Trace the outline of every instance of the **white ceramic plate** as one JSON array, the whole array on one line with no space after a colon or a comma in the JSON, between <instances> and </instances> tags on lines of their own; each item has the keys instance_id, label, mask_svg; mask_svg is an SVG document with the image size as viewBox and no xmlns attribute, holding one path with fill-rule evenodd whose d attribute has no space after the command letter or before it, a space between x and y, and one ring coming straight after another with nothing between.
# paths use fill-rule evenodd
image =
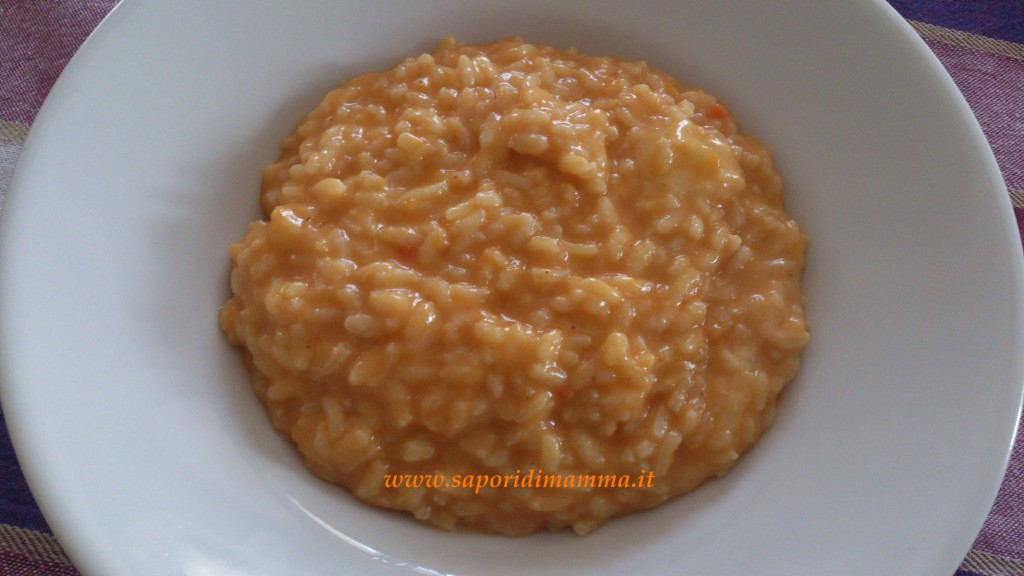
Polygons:
<instances>
[{"instance_id":1,"label":"white ceramic plate","mask_svg":"<svg viewBox=\"0 0 1024 576\"><path fill-rule=\"evenodd\" d=\"M978 125L943 69L897 14L881 2L778 3L673 1L617 2L351 0L253 4L244 0L127 3L114 12L74 59L51 94L27 142L4 212L0 282L3 403L21 461L48 520L80 570L89 575L379 574L680 573L708 575L951 574L981 526L1004 470L1021 403L1021 252L1005 188ZM227 247L257 215L258 174L277 154L277 143L329 88L354 74L389 67L449 33L474 43L512 35L596 53L641 58L725 99L747 130L772 146L787 183L788 206L811 238L805 288L814 332L801 375L785 395L776 426L731 475L654 511L616 520L587 538L546 534L519 539L436 532L400 515L367 508L305 472L293 450L271 430L240 363L218 330L215 313L227 296Z\"/></svg>"}]
</instances>

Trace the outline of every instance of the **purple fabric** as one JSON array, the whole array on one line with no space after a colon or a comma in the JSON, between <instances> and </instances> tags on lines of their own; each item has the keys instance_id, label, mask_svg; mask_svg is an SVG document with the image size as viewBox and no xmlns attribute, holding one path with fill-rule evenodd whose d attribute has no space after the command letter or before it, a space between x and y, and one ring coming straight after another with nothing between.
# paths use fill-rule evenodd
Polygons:
<instances>
[{"instance_id":1,"label":"purple fabric","mask_svg":"<svg viewBox=\"0 0 1024 576\"><path fill-rule=\"evenodd\" d=\"M0 576L75 576L79 574L68 561L57 561L52 559L40 558L31 554L19 553L0 549Z\"/></svg>"},{"instance_id":2,"label":"purple fabric","mask_svg":"<svg viewBox=\"0 0 1024 576\"><path fill-rule=\"evenodd\" d=\"M1024 34L1024 0L889 0L906 19L939 27L917 28L949 72L973 110L991 144L1011 194L1016 199L1014 213L1024 242ZM0 207L4 199L10 176L28 125L32 123L43 100L71 56L104 15L114 6L116 0L0 0ZM0 576L71 576L78 574L60 549L27 488L10 442L0 407ZM955 576L1024 575L1024 428L1020 429L1005 479L991 511L970 552ZM984 39L991 38L1014 43L994 47ZM978 35L970 37L965 41L962 31Z\"/></svg>"},{"instance_id":3,"label":"purple fabric","mask_svg":"<svg viewBox=\"0 0 1024 576\"><path fill-rule=\"evenodd\" d=\"M901 15L910 20L916 20L956 30L971 32L980 35L1020 43L1024 37L1024 1L1020 0L888 0Z\"/></svg>"},{"instance_id":4,"label":"purple fabric","mask_svg":"<svg viewBox=\"0 0 1024 576\"><path fill-rule=\"evenodd\" d=\"M1022 237L1022 243L1024 243L1024 208L1014 207L1014 212L1018 225L1018 229ZM1019 435L1020 430L1018 430L1018 441L1015 445L1015 451L1019 449L1024 450L1024 448L1021 448L1021 443ZM1024 476L1022 476L1021 482L1024 483ZM1022 522L1024 522L1024 516L1022 516ZM1024 454L1022 454L1022 458L1024 458Z\"/></svg>"},{"instance_id":5,"label":"purple fabric","mask_svg":"<svg viewBox=\"0 0 1024 576\"><path fill-rule=\"evenodd\" d=\"M33 121L46 95L70 58L90 33L115 4L113 0L42 1L4 0L0 5L0 59L3 80L0 84L0 120L28 124Z\"/></svg>"},{"instance_id":6,"label":"purple fabric","mask_svg":"<svg viewBox=\"0 0 1024 576\"><path fill-rule=\"evenodd\" d=\"M30 492L16 460L4 420L2 410L0 410L0 525L11 525L38 531L50 532L48 527Z\"/></svg>"}]
</instances>

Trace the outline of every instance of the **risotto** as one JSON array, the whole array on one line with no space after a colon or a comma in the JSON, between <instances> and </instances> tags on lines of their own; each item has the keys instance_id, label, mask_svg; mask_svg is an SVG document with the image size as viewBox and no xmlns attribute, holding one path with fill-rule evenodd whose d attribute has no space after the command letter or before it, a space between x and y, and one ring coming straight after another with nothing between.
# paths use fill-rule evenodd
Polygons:
<instances>
[{"instance_id":1,"label":"risotto","mask_svg":"<svg viewBox=\"0 0 1024 576\"><path fill-rule=\"evenodd\" d=\"M772 423L779 394L795 375L808 334L800 285L806 238L783 208L782 183L765 146L739 131L729 111L711 95L687 87L642 62L590 56L512 40L471 47L446 38L433 53L408 59L390 71L359 76L330 92L282 143L282 155L264 171L261 200L266 219L252 223L244 239L230 248L232 297L219 314L223 331L245 354L255 389L274 426L294 442L312 472L370 504L408 512L432 525L514 535L568 527L585 534L610 518L653 507L728 471ZM531 469L550 474L652 474L653 481L639 486L503 487L474 490L451 486L385 487L386 474L515 474Z\"/></svg>"}]
</instances>

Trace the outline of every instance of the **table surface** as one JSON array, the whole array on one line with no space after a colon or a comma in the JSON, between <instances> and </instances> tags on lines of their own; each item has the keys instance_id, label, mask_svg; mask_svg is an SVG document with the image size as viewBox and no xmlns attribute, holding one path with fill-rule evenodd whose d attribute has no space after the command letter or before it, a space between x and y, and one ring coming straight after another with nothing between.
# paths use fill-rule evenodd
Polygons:
<instances>
[{"instance_id":1,"label":"table surface","mask_svg":"<svg viewBox=\"0 0 1024 576\"><path fill-rule=\"evenodd\" d=\"M978 118L1000 165L1021 233L1024 238L1024 0L890 0L943 63ZM25 137L42 103L57 77L81 43L115 4L116 0L0 0L0 208ZM22 475L9 439L0 405L0 576L74 575L78 573L57 542L34 501ZM1004 481L988 518L955 576L1024 576L1024 439L1024 426L1017 433L1017 440Z\"/></svg>"}]
</instances>

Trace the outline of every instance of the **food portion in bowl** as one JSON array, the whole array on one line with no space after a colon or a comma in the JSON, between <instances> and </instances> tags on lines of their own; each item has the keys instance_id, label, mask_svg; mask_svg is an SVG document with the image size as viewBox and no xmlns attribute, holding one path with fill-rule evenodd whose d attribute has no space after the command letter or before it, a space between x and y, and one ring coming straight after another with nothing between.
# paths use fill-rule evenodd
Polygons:
<instances>
[{"instance_id":1,"label":"food portion in bowl","mask_svg":"<svg viewBox=\"0 0 1024 576\"><path fill-rule=\"evenodd\" d=\"M410 58L388 72L362 75L329 93L283 142L281 158L264 171L261 219L232 248L231 297L219 319L231 342L244 351L256 391L274 426L294 442L312 471L370 504L407 511L432 525L514 535L570 527L582 535L611 518L657 505L729 470L771 424L780 392L795 376L808 335L800 284L806 238L783 209L782 182L764 145L738 131L734 118L714 96L686 87L644 63L588 55L512 40L469 47L446 38L433 53ZM630 482L573 482L559 487L518 481L452 482L459 478L524 478L530 473L561 478L638 478ZM434 478L434 483L394 482L395 478Z\"/></svg>"}]
</instances>

